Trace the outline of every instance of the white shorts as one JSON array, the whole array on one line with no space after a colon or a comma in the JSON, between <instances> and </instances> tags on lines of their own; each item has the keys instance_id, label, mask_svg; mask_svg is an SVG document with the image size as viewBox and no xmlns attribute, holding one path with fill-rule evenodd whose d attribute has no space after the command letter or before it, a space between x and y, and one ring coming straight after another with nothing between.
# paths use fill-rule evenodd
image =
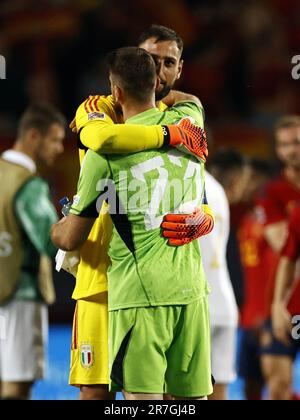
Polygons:
<instances>
[{"instance_id":1,"label":"white shorts","mask_svg":"<svg viewBox=\"0 0 300 420\"><path fill-rule=\"evenodd\" d=\"M43 378L45 366L45 346L47 341L48 331L48 310L45 304L30 301L14 300L5 305L0 307L0 382L28 382Z\"/></svg>"},{"instance_id":2,"label":"white shorts","mask_svg":"<svg viewBox=\"0 0 300 420\"><path fill-rule=\"evenodd\" d=\"M236 370L235 366L236 354L236 337L237 329L234 327L211 326L211 343L212 353L211 357L212 363L212 374L217 384L228 384L232 382L236 379Z\"/></svg>"}]
</instances>

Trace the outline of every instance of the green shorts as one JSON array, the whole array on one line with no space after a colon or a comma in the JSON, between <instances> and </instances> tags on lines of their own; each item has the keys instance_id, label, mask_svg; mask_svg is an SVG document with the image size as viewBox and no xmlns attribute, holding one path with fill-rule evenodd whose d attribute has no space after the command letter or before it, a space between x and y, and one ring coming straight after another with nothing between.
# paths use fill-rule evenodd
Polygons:
<instances>
[{"instance_id":1,"label":"green shorts","mask_svg":"<svg viewBox=\"0 0 300 420\"><path fill-rule=\"evenodd\" d=\"M116 391L122 389L131 393L151 393L160 394L165 393L179 397L199 397L206 396L212 393L212 379L211 374L209 313L207 297L195 301L187 305L148 307L124 309L110 312L109 319L110 346L109 350L110 364L111 390Z\"/></svg>"}]
</instances>

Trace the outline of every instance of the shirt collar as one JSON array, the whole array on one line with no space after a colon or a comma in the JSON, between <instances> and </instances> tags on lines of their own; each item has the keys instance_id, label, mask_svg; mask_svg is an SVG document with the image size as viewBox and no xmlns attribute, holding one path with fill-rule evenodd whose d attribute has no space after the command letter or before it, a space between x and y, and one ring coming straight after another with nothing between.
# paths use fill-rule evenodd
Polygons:
<instances>
[{"instance_id":1,"label":"shirt collar","mask_svg":"<svg viewBox=\"0 0 300 420\"><path fill-rule=\"evenodd\" d=\"M35 173L36 171L36 165L34 161L27 155L21 152L16 151L12 149L11 149L4 152L1 157L5 160L19 165L24 167L30 171L30 172Z\"/></svg>"},{"instance_id":2,"label":"shirt collar","mask_svg":"<svg viewBox=\"0 0 300 420\"><path fill-rule=\"evenodd\" d=\"M151 108L147 110L134 116L133 116L126 120L125 124L139 124L139 121L149 117L154 116L158 113L161 113L158 108Z\"/></svg>"}]
</instances>

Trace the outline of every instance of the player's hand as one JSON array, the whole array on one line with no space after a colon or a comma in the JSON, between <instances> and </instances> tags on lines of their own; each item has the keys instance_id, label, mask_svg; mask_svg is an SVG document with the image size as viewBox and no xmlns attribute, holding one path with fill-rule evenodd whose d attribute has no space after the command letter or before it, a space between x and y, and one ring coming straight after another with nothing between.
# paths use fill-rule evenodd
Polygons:
<instances>
[{"instance_id":1,"label":"player's hand","mask_svg":"<svg viewBox=\"0 0 300 420\"><path fill-rule=\"evenodd\" d=\"M288 345L290 341L292 324L291 321L291 315L283 304L279 303L275 303L272 307L272 322L273 332L276 339L285 344Z\"/></svg>"},{"instance_id":2,"label":"player's hand","mask_svg":"<svg viewBox=\"0 0 300 420\"><path fill-rule=\"evenodd\" d=\"M183 118L178 125L171 125L167 126L170 138L170 146L176 146L183 145L189 152L198 157L205 163L208 155L208 149L207 144L206 135L205 131L201 128L192 124L189 118Z\"/></svg>"},{"instance_id":3,"label":"player's hand","mask_svg":"<svg viewBox=\"0 0 300 420\"><path fill-rule=\"evenodd\" d=\"M190 214L168 214L164 217L164 221L161 225L163 232L162 233L164 237L169 238L167 242L171 245L178 246L182 245L187 244L192 241L210 233L214 225L214 221L212 216L203 212L200 208L196 208L194 212Z\"/></svg>"},{"instance_id":4,"label":"player's hand","mask_svg":"<svg viewBox=\"0 0 300 420\"><path fill-rule=\"evenodd\" d=\"M77 133L76 120L75 118L74 118L69 125L69 126L73 133Z\"/></svg>"}]
</instances>

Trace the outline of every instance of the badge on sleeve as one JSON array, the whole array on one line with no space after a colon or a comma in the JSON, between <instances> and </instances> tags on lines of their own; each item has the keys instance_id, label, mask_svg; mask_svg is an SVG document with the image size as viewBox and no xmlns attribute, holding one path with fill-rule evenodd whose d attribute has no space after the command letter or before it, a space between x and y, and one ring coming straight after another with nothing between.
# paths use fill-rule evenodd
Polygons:
<instances>
[{"instance_id":1,"label":"badge on sleeve","mask_svg":"<svg viewBox=\"0 0 300 420\"><path fill-rule=\"evenodd\" d=\"M92 112L88 114L88 119L89 121L94 120L105 119L105 114L100 112Z\"/></svg>"}]
</instances>

